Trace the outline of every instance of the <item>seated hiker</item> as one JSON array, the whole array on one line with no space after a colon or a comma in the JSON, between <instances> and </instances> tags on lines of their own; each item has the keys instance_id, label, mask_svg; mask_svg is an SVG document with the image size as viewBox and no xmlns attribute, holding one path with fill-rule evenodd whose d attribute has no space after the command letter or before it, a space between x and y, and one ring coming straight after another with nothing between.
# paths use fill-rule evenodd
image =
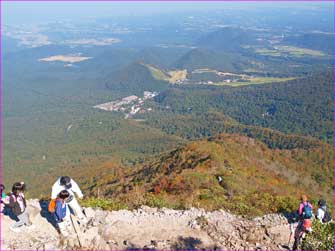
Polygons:
<instances>
[{"instance_id":1,"label":"seated hiker","mask_svg":"<svg viewBox=\"0 0 335 251\"><path fill-rule=\"evenodd\" d=\"M298 210L297 210L299 218L299 222L295 232L295 236L294 237L295 239L293 247L293 251L297 249L301 238L304 238L306 232L310 232L312 231L311 226L311 219L313 215L312 212L312 205L308 202L306 194L301 196L301 201L299 204Z\"/></svg>"},{"instance_id":2,"label":"seated hiker","mask_svg":"<svg viewBox=\"0 0 335 251\"><path fill-rule=\"evenodd\" d=\"M19 232L20 231L19 227L24 226L22 225L30 226L32 225L30 221L28 212L25 198L24 194L25 186L24 182L16 182L18 183L14 183L12 187L12 191L9 196L9 202L7 206L10 208L14 215L16 215L19 220L14 225L10 227L10 231L11 230L15 232Z\"/></svg>"},{"instance_id":3,"label":"seated hiker","mask_svg":"<svg viewBox=\"0 0 335 251\"><path fill-rule=\"evenodd\" d=\"M85 222L86 220L85 216L82 211L82 209L78 203L76 198L75 197L75 193L81 200L83 197L83 195L79 187L75 181L69 177L67 176L62 176L56 181L52 187L52 192L51 199L56 199L58 195L61 191L66 190L69 192L69 197L67 200L68 206L73 210L74 214L78 217L80 221Z\"/></svg>"},{"instance_id":4,"label":"seated hiker","mask_svg":"<svg viewBox=\"0 0 335 251\"><path fill-rule=\"evenodd\" d=\"M70 196L70 193L66 190L62 190L59 194L55 202L54 215L54 217L58 226L59 230L62 235L66 237L71 230L71 225L70 214L69 209L67 204L67 200Z\"/></svg>"},{"instance_id":5,"label":"seated hiker","mask_svg":"<svg viewBox=\"0 0 335 251\"><path fill-rule=\"evenodd\" d=\"M330 221L331 221L331 217L329 213L328 211L327 213L326 201L321 199L321 200L318 201L318 207L317 214L316 218L322 223L326 223Z\"/></svg>"}]
</instances>

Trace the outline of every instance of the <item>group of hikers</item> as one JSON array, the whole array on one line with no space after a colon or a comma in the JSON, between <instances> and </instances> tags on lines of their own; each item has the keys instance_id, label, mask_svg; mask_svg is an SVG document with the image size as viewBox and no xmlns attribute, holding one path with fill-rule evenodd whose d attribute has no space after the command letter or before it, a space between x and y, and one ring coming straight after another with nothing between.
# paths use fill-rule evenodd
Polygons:
<instances>
[{"instance_id":1,"label":"group of hikers","mask_svg":"<svg viewBox=\"0 0 335 251\"><path fill-rule=\"evenodd\" d=\"M57 225L57 231L66 238L71 230L71 214L70 207L74 215L76 215L80 223L84 225L87 221L82 209L78 203L75 194L81 199L84 197L78 185L74 180L67 176L60 176L52 187L51 199L48 205L48 211L52 214ZM29 218L29 214L24 194L25 188L24 182L18 182L13 184L12 191L8 196L4 193L5 187L0 184L1 192L1 214L3 214L4 207L8 207L18 219L9 229L15 232L20 232L20 227L25 225L28 228L33 228ZM298 224L295 230L291 229L291 234L294 233L294 242L292 250L297 250L300 241L306 233L311 232L311 223L313 215L313 206L307 199L307 195L302 195L297 212ZM331 217L327 210L325 201L321 199L318 202L318 207L316 217L322 224L331 221Z\"/></svg>"},{"instance_id":2,"label":"group of hikers","mask_svg":"<svg viewBox=\"0 0 335 251\"><path fill-rule=\"evenodd\" d=\"M301 239L304 238L306 233L308 233L312 232L312 230L311 225L312 227L313 208L312 204L310 202L309 203L306 195L302 195L301 200L299 204L297 212L298 217L298 224L295 230L291 229L291 234L294 233L294 243L292 249L293 250L297 250ZM327 210L326 204L325 200L322 199L318 201L318 207L316 215L316 219L319 220L322 224L327 223L331 221L331 216Z\"/></svg>"},{"instance_id":3,"label":"group of hikers","mask_svg":"<svg viewBox=\"0 0 335 251\"><path fill-rule=\"evenodd\" d=\"M74 180L67 176L60 176L52 187L51 199L48 205L48 210L53 216L53 218L57 226L57 231L65 237L68 236L71 231L71 209L73 213L78 219L79 223L83 225L87 222L86 217L75 196L75 193L79 199L83 199L83 194L78 185ZM29 218L29 213L24 193L25 189L25 182L17 182L12 185L12 190L7 196L5 192L5 186L1 184L0 186L1 190L1 216L5 208L10 209L13 214L17 217L17 221L10 227L10 230L17 233L21 231L20 227L25 226L28 228L34 228Z\"/></svg>"}]
</instances>

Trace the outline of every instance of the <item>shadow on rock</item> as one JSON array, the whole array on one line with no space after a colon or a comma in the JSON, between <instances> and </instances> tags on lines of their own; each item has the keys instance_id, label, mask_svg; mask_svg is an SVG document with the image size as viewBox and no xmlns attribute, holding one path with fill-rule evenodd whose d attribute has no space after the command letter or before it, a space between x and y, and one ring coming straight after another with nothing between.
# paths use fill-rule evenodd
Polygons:
<instances>
[{"instance_id":1,"label":"shadow on rock","mask_svg":"<svg viewBox=\"0 0 335 251\"><path fill-rule=\"evenodd\" d=\"M184 237L180 236L178 239L178 241L171 246L171 249L176 250L192 250L201 249L200 246L202 243L202 241L200 239L191 237Z\"/></svg>"},{"instance_id":2,"label":"shadow on rock","mask_svg":"<svg viewBox=\"0 0 335 251\"><path fill-rule=\"evenodd\" d=\"M41 210L40 213L41 217L45 218L58 232L58 230L57 224L53 216L48 210L48 201L40 200L39 202Z\"/></svg>"}]
</instances>

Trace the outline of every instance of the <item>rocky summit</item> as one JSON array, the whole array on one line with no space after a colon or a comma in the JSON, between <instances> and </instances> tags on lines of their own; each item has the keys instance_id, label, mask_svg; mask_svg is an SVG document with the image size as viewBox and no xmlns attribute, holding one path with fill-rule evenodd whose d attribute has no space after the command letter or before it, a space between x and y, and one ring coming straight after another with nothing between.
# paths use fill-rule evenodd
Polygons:
<instances>
[{"instance_id":1,"label":"rocky summit","mask_svg":"<svg viewBox=\"0 0 335 251\"><path fill-rule=\"evenodd\" d=\"M159 209L143 206L135 210L104 211L100 209L84 208L88 220L85 225L80 225L73 216L73 232L67 237L61 237L52 223L52 216L47 210L47 203L36 200L28 200L28 206L33 227L22 227L19 233L12 232L9 228L15 221L8 215L3 215L1 219L1 250L92 250L111 250L146 249L156 250L181 249L251 250L285 250L289 244L290 234L290 228L288 216L272 214L261 217L250 219L234 215L222 210L208 212L202 209L192 208L188 210L175 210L164 208Z\"/></svg>"}]
</instances>

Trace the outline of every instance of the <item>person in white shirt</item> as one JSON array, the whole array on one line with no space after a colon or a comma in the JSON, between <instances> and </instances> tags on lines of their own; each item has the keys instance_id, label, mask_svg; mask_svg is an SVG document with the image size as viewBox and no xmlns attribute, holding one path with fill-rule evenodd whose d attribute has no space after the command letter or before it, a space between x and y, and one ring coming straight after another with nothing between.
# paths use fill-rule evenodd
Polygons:
<instances>
[{"instance_id":1,"label":"person in white shirt","mask_svg":"<svg viewBox=\"0 0 335 251\"><path fill-rule=\"evenodd\" d=\"M83 198L83 194L78 185L74 180L67 176L61 176L63 177L59 177L52 187L52 190L51 199L56 199L58 195L61 191L66 190L68 191L70 195L68 199L67 200L68 205L79 219L81 221L85 221L85 217L82 211L82 209L78 203L77 198L76 200L75 194L81 199Z\"/></svg>"},{"instance_id":2,"label":"person in white shirt","mask_svg":"<svg viewBox=\"0 0 335 251\"><path fill-rule=\"evenodd\" d=\"M326 203L326 201L321 199L321 200L318 201L318 208L316 218L322 223L328 222L327 221L328 214L327 217L325 218L327 210Z\"/></svg>"}]
</instances>

